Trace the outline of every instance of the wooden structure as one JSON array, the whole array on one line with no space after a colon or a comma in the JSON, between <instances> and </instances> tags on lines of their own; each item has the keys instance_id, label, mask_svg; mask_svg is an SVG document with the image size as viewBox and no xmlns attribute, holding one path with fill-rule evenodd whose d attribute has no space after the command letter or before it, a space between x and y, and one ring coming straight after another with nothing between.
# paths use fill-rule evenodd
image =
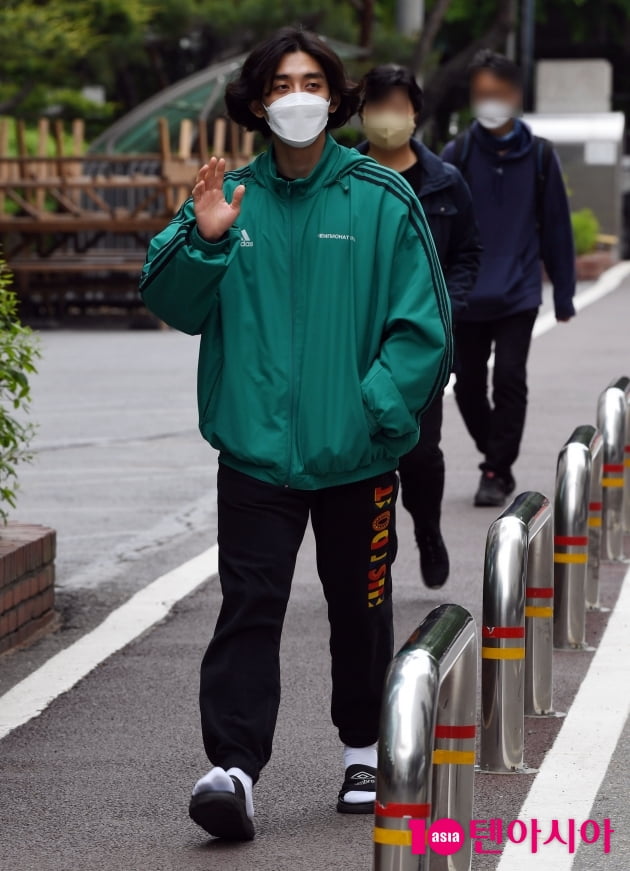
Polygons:
<instances>
[{"instance_id":1,"label":"wooden structure","mask_svg":"<svg viewBox=\"0 0 630 871\"><path fill-rule=\"evenodd\" d=\"M73 121L71 154L64 153L64 132L62 123L43 119L38 123L36 153L28 153L24 122L16 121L17 156L8 156L8 120L0 120L0 242L21 298L35 300L49 313L58 309L68 288L76 300L82 289L93 296L96 284L100 289L93 299L119 303L138 300L135 289L150 237L166 224L189 194L199 166L209 158L208 129L205 122L182 121L177 150L173 150L166 121L160 118L160 153L143 155L84 155L82 121ZM248 162L253 153L253 135L221 119L214 123L212 153L226 158L230 169ZM54 156L47 155L53 133ZM229 133L230 151L225 152Z\"/></svg>"}]
</instances>

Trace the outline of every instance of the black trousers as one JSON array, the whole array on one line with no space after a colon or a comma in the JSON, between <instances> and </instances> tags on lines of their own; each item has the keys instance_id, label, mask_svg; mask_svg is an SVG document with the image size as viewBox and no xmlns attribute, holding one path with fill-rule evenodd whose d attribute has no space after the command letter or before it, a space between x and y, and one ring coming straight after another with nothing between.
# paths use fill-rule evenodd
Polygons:
<instances>
[{"instance_id":1,"label":"black trousers","mask_svg":"<svg viewBox=\"0 0 630 871\"><path fill-rule=\"evenodd\" d=\"M533 327L539 310L533 309L507 317L488 322L458 322L455 339L456 400L464 421L478 449L486 457L480 468L507 477L518 456L525 423L527 403L527 362ZM488 363L493 345L495 356L493 379L492 406L488 397Z\"/></svg>"},{"instance_id":2,"label":"black trousers","mask_svg":"<svg viewBox=\"0 0 630 871\"><path fill-rule=\"evenodd\" d=\"M443 453L440 447L443 412L443 396L439 395L421 417L420 439L416 447L400 460L399 471L402 490L402 503L412 516L416 538L420 545L425 538L439 534L440 530L441 509L445 480L445 466Z\"/></svg>"},{"instance_id":3,"label":"black trousers","mask_svg":"<svg viewBox=\"0 0 630 871\"><path fill-rule=\"evenodd\" d=\"M255 780L270 757L280 697L280 640L297 554L310 515L316 541L317 568L327 602L332 662L332 718L342 742L351 746L366 746L377 741L384 675L393 654L393 631L390 570L396 554L395 507L398 483L395 471L359 482L315 491L299 491L267 484L220 464L218 476L218 521L219 573L223 599L214 634L201 664L200 707L204 745L210 761L225 768L240 767Z\"/></svg>"}]
</instances>

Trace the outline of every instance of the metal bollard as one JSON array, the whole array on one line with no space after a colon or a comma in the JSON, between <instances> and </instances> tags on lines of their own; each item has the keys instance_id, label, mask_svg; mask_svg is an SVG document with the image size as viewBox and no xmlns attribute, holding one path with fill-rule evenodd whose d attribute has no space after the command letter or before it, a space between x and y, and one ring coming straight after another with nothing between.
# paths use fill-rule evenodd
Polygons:
<instances>
[{"instance_id":1,"label":"metal bollard","mask_svg":"<svg viewBox=\"0 0 630 871\"><path fill-rule=\"evenodd\" d=\"M431 871L469 871L471 860L470 838L466 838L462 849L454 855L442 856L432 852L427 844L423 855L412 854L412 820L426 822L444 817L456 819L467 831L473 811L477 669L477 635L474 620L467 610L451 603L434 609L407 641L390 664L385 684L379 738L374 837L374 871L428 871L430 862Z\"/></svg>"},{"instance_id":2,"label":"metal bollard","mask_svg":"<svg viewBox=\"0 0 630 871\"><path fill-rule=\"evenodd\" d=\"M601 550L602 516L602 474L603 440L601 434L597 429L599 437L591 446L591 456L592 460L588 526L588 534L589 542L585 601L587 610L604 611L610 610L600 605L599 596L599 582Z\"/></svg>"},{"instance_id":3,"label":"metal bollard","mask_svg":"<svg viewBox=\"0 0 630 871\"><path fill-rule=\"evenodd\" d=\"M575 430L560 452L557 467L554 512L555 531L554 538L554 646L559 649L583 650L588 648L585 639L587 574L589 558L589 526L593 471L593 454L601 455L602 437L594 426L581 426ZM593 527L593 532L600 532Z\"/></svg>"},{"instance_id":4,"label":"metal bollard","mask_svg":"<svg viewBox=\"0 0 630 871\"><path fill-rule=\"evenodd\" d=\"M520 495L490 527L486 547L483 598L480 771L496 773L532 773L524 764L524 715L555 716L552 708L553 600L553 538L551 506L547 498L540 493L528 492Z\"/></svg>"},{"instance_id":5,"label":"metal bollard","mask_svg":"<svg viewBox=\"0 0 630 871\"><path fill-rule=\"evenodd\" d=\"M629 426L630 379L623 377L611 383L599 397L597 413L598 426L603 435L603 472L602 477L603 499L602 552L604 559L622 561L624 557L623 537L624 523L624 484L628 469L625 465L626 451L626 432Z\"/></svg>"},{"instance_id":6,"label":"metal bollard","mask_svg":"<svg viewBox=\"0 0 630 871\"><path fill-rule=\"evenodd\" d=\"M625 433L624 456L624 511L623 528L624 532L630 533L630 378L624 377L616 381L616 385L619 389L623 389L626 402L626 422Z\"/></svg>"}]
</instances>

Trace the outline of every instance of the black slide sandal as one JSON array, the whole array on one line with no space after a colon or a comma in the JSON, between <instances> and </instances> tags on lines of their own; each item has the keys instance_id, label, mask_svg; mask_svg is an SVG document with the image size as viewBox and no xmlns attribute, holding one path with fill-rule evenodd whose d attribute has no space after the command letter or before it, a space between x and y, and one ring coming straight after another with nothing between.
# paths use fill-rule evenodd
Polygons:
<instances>
[{"instance_id":1,"label":"black slide sandal","mask_svg":"<svg viewBox=\"0 0 630 871\"><path fill-rule=\"evenodd\" d=\"M356 764L350 766L346 769L344 782L340 791L337 804L337 811L346 814L372 814L374 810L374 800L356 803L349 803L344 800L345 795L350 791L367 792L376 792L376 768Z\"/></svg>"},{"instance_id":2,"label":"black slide sandal","mask_svg":"<svg viewBox=\"0 0 630 871\"><path fill-rule=\"evenodd\" d=\"M235 793L224 791L204 791L192 796L189 805L189 814L192 820L210 835L222 839L234 841L248 841L254 839L255 831L252 820L247 816L244 787L239 779L232 776L235 787Z\"/></svg>"}]
</instances>

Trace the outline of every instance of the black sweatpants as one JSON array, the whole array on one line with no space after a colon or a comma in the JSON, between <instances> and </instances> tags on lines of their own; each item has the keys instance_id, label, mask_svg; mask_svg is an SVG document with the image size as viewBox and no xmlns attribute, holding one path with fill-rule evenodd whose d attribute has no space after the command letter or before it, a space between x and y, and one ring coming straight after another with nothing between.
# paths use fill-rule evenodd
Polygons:
<instances>
[{"instance_id":1,"label":"black sweatpants","mask_svg":"<svg viewBox=\"0 0 630 871\"><path fill-rule=\"evenodd\" d=\"M496 320L480 322L462 321L458 322L455 340L456 401L468 430L485 459L480 468L507 477L518 456L525 423L527 403L527 361L533 328L538 310L534 309ZM494 356L492 407L488 398L488 363L494 345Z\"/></svg>"},{"instance_id":2,"label":"black sweatpants","mask_svg":"<svg viewBox=\"0 0 630 871\"><path fill-rule=\"evenodd\" d=\"M218 520L219 574L223 599L214 634L202 662L200 696L202 731L205 748L211 762L224 768L239 767L255 780L270 757L280 697L279 653L281 633L297 555L310 515L316 541L317 568L328 607L332 669L332 719L344 744L364 747L377 741L384 675L393 654L391 567L396 554L395 509L397 478L395 471L355 483L313 491L299 491L262 482L220 464L218 476Z\"/></svg>"},{"instance_id":3,"label":"black sweatpants","mask_svg":"<svg viewBox=\"0 0 630 871\"><path fill-rule=\"evenodd\" d=\"M426 538L438 535L440 531L441 508L445 481L445 466L443 453L440 447L443 412L443 398L441 394L433 402L422 416L420 426L420 439L417 445L400 460L399 469L402 503L412 516L416 538L419 544Z\"/></svg>"}]
</instances>

